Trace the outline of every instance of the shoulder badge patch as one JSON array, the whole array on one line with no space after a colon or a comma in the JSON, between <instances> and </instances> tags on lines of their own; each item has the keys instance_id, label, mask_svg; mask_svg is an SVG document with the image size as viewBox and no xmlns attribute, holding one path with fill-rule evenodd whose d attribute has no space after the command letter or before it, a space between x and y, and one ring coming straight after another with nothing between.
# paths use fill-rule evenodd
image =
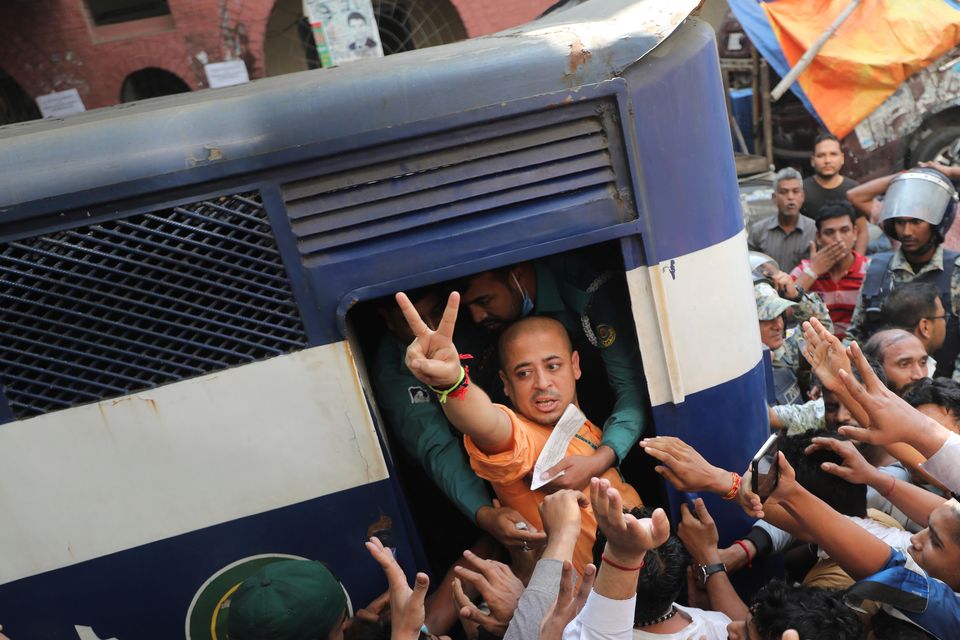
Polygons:
<instances>
[{"instance_id":1,"label":"shoulder badge patch","mask_svg":"<svg viewBox=\"0 0 960 640\"><path fill-rule=\"evenodd\" d=\"M411 404L421 404L430 402L430 396L427 390L419 386L410 386L408 390Z\"/></svg>"},{"instance_id":2,"label":"shoulder badge patch","mask_svg":"<svg viewBox=\"0 0 960 640\"><path fill-rule=\"evenodd\" d=\"M608 348L616 341L616 332L614 328L605 324L601 324L597 326L597 337L601 348Z\"/></svg>"}]
</instances>

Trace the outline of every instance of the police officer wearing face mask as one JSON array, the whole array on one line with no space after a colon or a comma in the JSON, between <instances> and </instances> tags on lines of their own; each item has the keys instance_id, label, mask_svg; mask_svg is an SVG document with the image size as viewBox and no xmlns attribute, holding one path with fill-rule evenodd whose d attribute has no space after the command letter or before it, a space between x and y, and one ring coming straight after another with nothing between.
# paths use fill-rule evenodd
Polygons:
<instances>
[{"instance_id":1,"label":"police officer wearing face mask","mask_svg":"<svg viewBox=\"0 0 960 640\"><path fill-rule=\"evenodd\" d=\"M955 362L960 352L960 330L957 323L957 304L960 300L960 270L956 269L959 254L941 246L955 215L957 202L957 192L949 179L936 169L925 167L878 179L861 186L867 189L885 187L880 224L886 235L900 242L900 248L895 252L878 253L872 256L845 342L856 340L861 343L880 328L880 307L892 289L908 282L929 282L938 288L944 309L949 313L945 343L933 355L937 362L936 376L958 378ZM851 200L858 195L851 190Z\"/></svg>"},{"instance_id":2,"label":"police officer wearing face mask","mask_svg":"<svg viewBox=\"0 0 960 640\"><path fill-rule=\"evenodd\" d=\"M599 425L603 420L603 441L593 456L570 456L549 471L551 476L563 470L564 475L547 485L546 489L583 489L589 479L620 463L645 431L648 423L646 386L625 279L622 272L599 272L590 263L576 256L566 255L544 258L474 275L457 284L462 295L461 312L496 336L516 320L529 315L542 315L556 319L564 325L579 356L582 376L577 385L580 407L590 420Z\"/></svg>"}]
</instances>

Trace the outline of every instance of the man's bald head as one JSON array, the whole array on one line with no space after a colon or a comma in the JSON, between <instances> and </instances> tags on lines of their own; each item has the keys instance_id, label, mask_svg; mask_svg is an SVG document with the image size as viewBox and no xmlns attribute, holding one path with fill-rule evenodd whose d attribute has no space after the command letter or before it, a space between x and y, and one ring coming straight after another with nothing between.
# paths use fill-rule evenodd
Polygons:
<instances>
[{"instance_id":1,"label":"man's bald head","mask_svg":"<svg viewBox=\"0 0 960 640\"><path fill-rule=\"evenodd\" d=\"M555 335L560 342L559 347L565 355L569 355L573 350L569 335L562 323L552 318L541 316L532 316L522 319L512 324L502 333L498 342L498 351L501 367L506 369L510 366L511 358L511 347L518 342L529 338L533 335L540 334Z\"/></svg>"},{"instance_id":2,"label":"man's bald head","mask_svg":"<svg viewBox=\"0 0 960 640\"><path fill-rule=\"evenodd\" d=\"M914 334L902 329L887 329L875 333L863 346L863 353L881 363L888 380L888 387L899 395L908 384L926 377L927 372L927 355L923 344Z\"/></svg>"},{"instance_id":3,"label":"man's bald head","mask_svg":"<svg viewBox=\"0 0 960 640\"><path fill-rule=\"evenodd\" d=\"M580 378L579 357L573 349L565 328L559 321L543 317L528 317L510 325L500 338L499 349L501 364L500 376L504 386L504 391L518 413L530 421L545 426L553 427L569 404L576 404L576 381Z\"/></svg>"}]
</instances>

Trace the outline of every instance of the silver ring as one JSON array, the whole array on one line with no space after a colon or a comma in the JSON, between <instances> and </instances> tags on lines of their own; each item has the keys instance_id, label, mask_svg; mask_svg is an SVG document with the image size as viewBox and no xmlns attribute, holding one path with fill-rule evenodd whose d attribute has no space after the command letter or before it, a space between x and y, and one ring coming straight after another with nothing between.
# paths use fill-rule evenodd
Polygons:
<instances>
[{"instance_id":1,"label":"silver ring","mask_svg":"<svg viewBox=\"0 0 960 640\"><path fill-rule=\"evenodd\" d=\"M515 523L515 529L525 531L529 530L528 526L525 522L521 521L520 521Z\"/></svg>"}]
</instances>

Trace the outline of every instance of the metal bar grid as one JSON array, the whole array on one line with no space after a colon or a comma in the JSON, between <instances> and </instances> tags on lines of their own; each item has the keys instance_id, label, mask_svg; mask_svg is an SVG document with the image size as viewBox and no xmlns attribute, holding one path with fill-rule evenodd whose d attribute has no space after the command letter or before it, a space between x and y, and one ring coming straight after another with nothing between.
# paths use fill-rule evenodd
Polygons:
<instances>
[{"instance_id":1,"label":"metal bar grid","mask_svg":"<svg viewBox=\"0 0 960 640\"><path fill-rule=\"evenodd\" d=\"M0 245L0 377L15 415L22 418L138 391L303 348L306 344L303 326L258 192L223 197Z\"/></svg>"}]
</instances>

